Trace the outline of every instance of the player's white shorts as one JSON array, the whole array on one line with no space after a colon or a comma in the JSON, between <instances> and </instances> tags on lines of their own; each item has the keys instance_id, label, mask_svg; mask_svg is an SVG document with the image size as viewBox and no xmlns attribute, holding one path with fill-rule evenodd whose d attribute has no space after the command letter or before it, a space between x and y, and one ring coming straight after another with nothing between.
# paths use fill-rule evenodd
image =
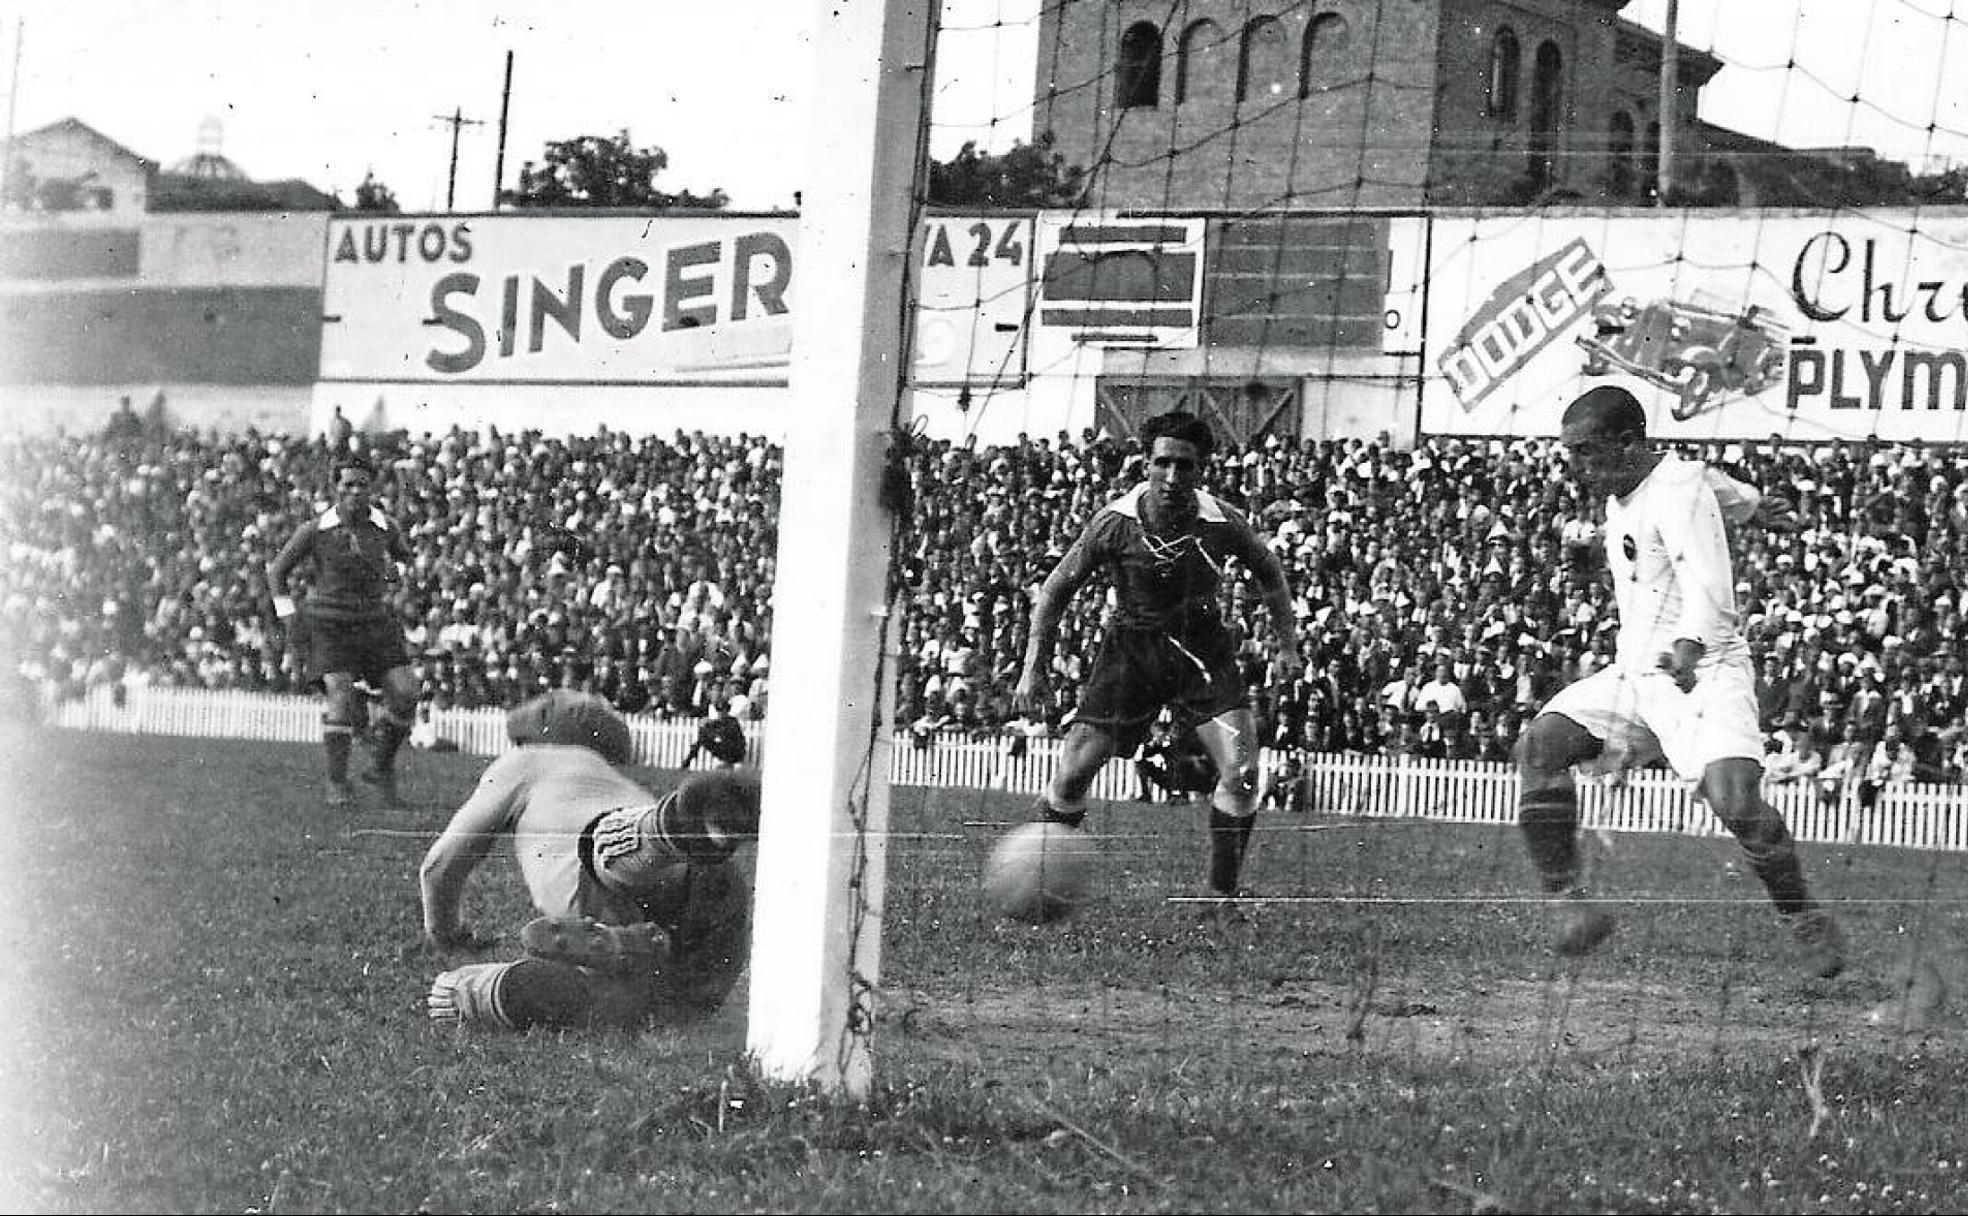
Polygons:
<instances>
[{"instance_id":1,"label":"player's white shorts","mask_svg":"<svg viewBox=\"0 0 1968 1216\"><path fill-rule=\"evenodd\" d=\"M1588 768L1602 772L1639 765L1662 756L1680 777L1692 783L1701 780L1709 765L1724 759L1746 758L1761 763L1764 751L1752 671L1748 662L1724 662L1699 666L1694 689L1684 694L1665 672L1633 673L1614 664L1559 691L1540 711L1565 715L1606 745L1602 754Z\"/></svg>"}]
</instances>

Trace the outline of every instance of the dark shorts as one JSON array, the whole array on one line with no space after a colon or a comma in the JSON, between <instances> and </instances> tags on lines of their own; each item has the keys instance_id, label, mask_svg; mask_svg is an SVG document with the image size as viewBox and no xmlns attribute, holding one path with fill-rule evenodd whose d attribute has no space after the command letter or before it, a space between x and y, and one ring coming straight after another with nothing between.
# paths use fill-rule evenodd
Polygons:
<instances>
[{"instance_id":1,"label":"dark shorts","mask_svg":"<svg viewBox=\"0 0 1968 1216\"><path fill-rule=\"evenodd\" d=\"M646 885L633 895L641 919L662 926L671 937L671 956L657 977L608 981L598 992L620 1016L611 1020L687 1020L716 1010L734 986L750 959L753 859L736 857L720 863L694 864L680 861L651 874ZM591 823L578 842L583 868L597 885L608 886L597 874L593 854L595 824Z\"/></svg>"},{"instance_id":2,"label":"dark shorts","mask_svg":"<svg viewBox=\"0 0 1968 1216\"><path fill-rule=\"evenodd\" d=\"M306 621L308 673L313 678L345 672L380 689L389 671L409 664L409 656L401 626L392 619L351 622L318 619L309 615Z\"/></svg>"},{"instance_id":3,"label":"dark shorts","mask_svg":"<svg viewBox=\"0 0 1968 1216\"><path fill-rule=\"evenodd\" d=\"M1162 632L1110 629L1103 640L1085 682L1075 712L1075 721L1098 727L1114 739L1115 754L1128 757L1137 751L1163 707L1197 723L1246 706L1247 690L1236 660L1235 640L1228 630L1217 626L1178 637Z\"/></svg>"}]
</instances>

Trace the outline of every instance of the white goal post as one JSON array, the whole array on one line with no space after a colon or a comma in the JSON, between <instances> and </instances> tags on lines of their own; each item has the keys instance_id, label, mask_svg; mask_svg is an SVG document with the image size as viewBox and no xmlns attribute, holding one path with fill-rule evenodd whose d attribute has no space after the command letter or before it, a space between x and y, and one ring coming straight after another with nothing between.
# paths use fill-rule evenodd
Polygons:
<instances>
[{"instance_id":1,"label":"white goal post","mask_svg":"<svg viewBox=\"0 0 1968 1216\"><path fill-rule=\"evenodd\" d=\"M801 304L794 321L790 389L795 405L787 430L773 609L773 642L750 984L748 1051L763 1075L862 1097L870 1083L888 814L890 669L883 661L891 521L878 496L906 365L905 298L936 4L928 0L824 0L813 8L809 135L801 190L800 249Z\"/></svg>"}]
</instances>

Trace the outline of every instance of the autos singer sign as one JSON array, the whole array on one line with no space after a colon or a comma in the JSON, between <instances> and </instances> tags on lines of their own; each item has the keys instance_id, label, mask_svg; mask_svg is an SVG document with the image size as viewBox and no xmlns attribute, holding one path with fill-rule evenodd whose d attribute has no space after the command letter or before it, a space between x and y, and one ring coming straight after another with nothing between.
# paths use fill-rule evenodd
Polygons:
<instances>
[{"instance_id":1,"label":"autos singer sign","mask_svg":"<svg viewBox=\"0 0 1968 1216\"><path fill-rule=\"evenodd\" d=\"M792 217L426 217L337 220L327 234L322 380L555 383L644 383L785 382L790 353L796 219Z\"/></svg>"},{"instance_id":2,"label":"autos singer sign","mask_svg":"<svg viewBox=\"0 0 1968 1216\"><path fill-rule=\"evenodd\" d=\"M1618 377L1641 393L1661 436L1697 439L1862 439L1968 441L1968 215L1911 212L1583 214L1437 219L1433 228L1421 427L1426 434L1555 435L1564 404L1603 377Z\"/></svg>"}]
</instances>

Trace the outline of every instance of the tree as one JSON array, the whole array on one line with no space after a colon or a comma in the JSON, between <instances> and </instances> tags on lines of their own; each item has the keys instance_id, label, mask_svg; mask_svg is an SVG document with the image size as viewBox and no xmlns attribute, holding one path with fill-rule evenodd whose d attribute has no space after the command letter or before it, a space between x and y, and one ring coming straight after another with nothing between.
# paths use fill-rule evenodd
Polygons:
<instances>
[{"instance_id":1,"label":"tree","mask_svg":"<svg viewBox=\"0 0 1968 1216\"><path fill-rule=\"evenodd\" d=\"M521 168L518 188L500 191L500 202L519 207L724 208L730 200L720 187L703 196L686 190L674 194L658 188L654 179L668 167L669 156L659 147L635 148L626 129L612 137L586 136L548 142L541 163L527 162Z\"/></svg>"},{"instance_id":2,"label":"tree","mask_svg":"<svg viewBox=\"0 0 1968 1216\"><path fill-rule=\"evenodd\" d=\"M1067 164L1063 155L1054 149L1055 138L1049 130L1029 145L1017 140L1004 154L979 153L975 141L967 141L949 163L931 161L929 180L929 202L937 205L1008 207L1073 207L1083 203L1088 186L1085 169Z\"/></svg>"},{"instance_id":3,"label":"tree","mask_svg":"<svg viewBox=\"0 0 1968 1216\"><path fill-rule=\"evenodd\" d=\"M356 188L353 210L389 214L400 214L401 208L393 192L388 185L376 179L372 170L366 172L363 180Z\"/></svg>"},{"instance_id":4,"label":"tree","mask_svg":"<svg viewBox=\"0 0 1968 1216\"><path fill-rule=\"evenodd\" d=\"M1912 180L1912 201L1918 204L1956 204L1968 202L1968 164L1953 165L1931 174L1917 175Z\"/></svg>"}]
</instances>

